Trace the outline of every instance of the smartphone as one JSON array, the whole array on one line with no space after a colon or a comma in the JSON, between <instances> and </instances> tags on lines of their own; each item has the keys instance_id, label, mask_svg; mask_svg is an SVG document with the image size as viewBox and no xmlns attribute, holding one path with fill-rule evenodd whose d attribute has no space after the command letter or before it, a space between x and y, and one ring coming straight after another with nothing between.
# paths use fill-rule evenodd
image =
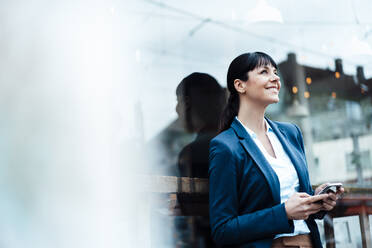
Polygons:
<instances>
[{"instance_id":1,"label":"smartphone","mask_svg":"<svg viewBox=\"0 0 372 248\"><path fill-rule=\"evenodd\" d=\"M328 185L322 190L318 193L318 195L332 192L334 193L338 193L336 192L342 187L342 183L331 183Z\"/></svg>"}]
</instances>

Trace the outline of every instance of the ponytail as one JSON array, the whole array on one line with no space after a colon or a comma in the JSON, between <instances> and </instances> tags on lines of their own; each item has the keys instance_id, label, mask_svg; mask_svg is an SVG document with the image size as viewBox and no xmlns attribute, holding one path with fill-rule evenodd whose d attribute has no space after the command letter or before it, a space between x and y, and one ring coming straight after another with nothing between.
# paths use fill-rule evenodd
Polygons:
<instances>
[{"instance_id":1,"label":"ponytail","mask_svg":"<svg viewBox=\"0 0 372 248\"><path fill-rule=\"evenodd\" d=\"M222 113L220 120L219 128L219 132L221 132L229 128L233 120L238 113L239 109L239 97L236 91L234 91L230 93L227 103Z\"/></svg>"}]
</instances>

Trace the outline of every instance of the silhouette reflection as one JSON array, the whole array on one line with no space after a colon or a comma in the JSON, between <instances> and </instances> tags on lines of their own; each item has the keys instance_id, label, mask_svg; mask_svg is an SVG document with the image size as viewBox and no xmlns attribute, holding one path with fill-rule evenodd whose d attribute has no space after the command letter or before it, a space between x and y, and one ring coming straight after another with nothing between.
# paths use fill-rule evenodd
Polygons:
<instances>
[{"instance_id":1,"label":"silhouette reflection","mask_svg":"<svg viewBox=\"0 0 372 248\"><path fill-rule=\"evenodd\" d=\"M197 133L196 138L182 149L178 157L178 163L179 175L183 177L187 177L208 178L209 154L209 142L217 135L218 129L219 117L225 102L225 92L222 87L218 84L217 80L208 74L195 72L184 78L176 89L177 101L176 111L183 128L189 133ZM180 235L177 242L184 247L215 247L211 238L209 223L209 217L193 216L176 219L176 224ZM180 208L183 215L188 215L192 207L189 203L191 202L191 196L187 194L178 194L177 198L180 204ZM201 199L206 198L206 196L200 196Z\"/></svg>"},{"instance_id":2,"label":"silhouette reflection","mask_svg":"<svg viewBox=\"0 0 372 248\"><path fill-rule=\"evenodd\" d=\"M225 100L224 90L213 77L207 74L195 72L184 78L176 89L177 101L176 111L183 126L186 132L197 133L196 139L192 142L183 148L179 155L178 164L180 175L184 177L189 177L208 178L208 156L209 142L217 133L219 116L222 110Z\"/></svg>"}]
</instances>

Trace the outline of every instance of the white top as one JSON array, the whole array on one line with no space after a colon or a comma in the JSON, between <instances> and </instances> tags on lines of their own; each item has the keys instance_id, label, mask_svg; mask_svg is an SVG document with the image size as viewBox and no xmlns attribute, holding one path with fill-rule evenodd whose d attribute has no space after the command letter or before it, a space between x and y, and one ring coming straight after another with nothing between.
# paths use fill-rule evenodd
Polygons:
<instances>
[{"instance_id":1,"label":"white top","mask_svg":"<svg viewBox=\"0 0 372 248\"><path fill-rule=\"evenodd\" d=\"M266 134L269 139L274 151L276 158L272 157L266 150L260 141L255 133L247 127L236 117L236 118L244 127L255 143L258 147L277 175L280 183L280 191L281 203L287 201L290 197L293 194L299 190L299 181L297 173L292 162L288 156L278 138L272 129L267 121L265 119ZM301 234L311 233L304 220L294 220L294 233L279 234L274 237L277 238L284 236L293 236Z\"/></svg>"}]
</instances>

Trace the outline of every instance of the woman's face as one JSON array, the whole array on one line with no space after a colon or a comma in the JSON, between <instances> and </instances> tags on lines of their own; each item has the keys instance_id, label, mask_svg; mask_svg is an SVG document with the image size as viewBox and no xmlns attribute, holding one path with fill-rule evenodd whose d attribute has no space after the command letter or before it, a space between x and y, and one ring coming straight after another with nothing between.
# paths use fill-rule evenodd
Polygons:
<instances>
[{"instance_id":1,"label":"woman's face","mask_svg":"<svg viewBox=\"0 0 372 248\"><path fill-rule=\"evenodd\" d=\"M247 99L252 101L255 103L261 103L266 105L279 102L279 93L281 86L280 79L277 72L277 69L270 64L258 67L253 70L248 72L248 80L244 83L246 83L245 88L245 95Z\"/></svg>"}]
</instances>

